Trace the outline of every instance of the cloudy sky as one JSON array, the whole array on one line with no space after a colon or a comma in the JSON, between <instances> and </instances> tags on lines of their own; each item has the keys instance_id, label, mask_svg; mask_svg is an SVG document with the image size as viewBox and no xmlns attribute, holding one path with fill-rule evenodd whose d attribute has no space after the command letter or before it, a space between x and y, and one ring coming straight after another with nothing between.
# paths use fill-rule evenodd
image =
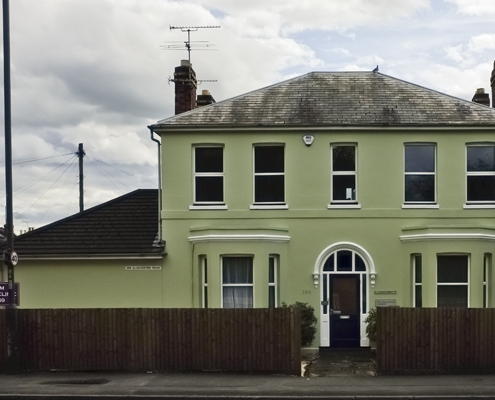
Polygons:
<instances>
[{"instance_id":1,"label":"cloudy sky","mask_svg":"<svg viewBox=\"0 0 495 400\"><path fill-rule=\"evenodd\" d=\"M192 51L191 58L198 79L218 81L204 82L197 89L208 89L218 101L312 71L371 70L379 65L380 72L468 100L472 98L476 88L489 89L489 79L495 57L495 0L215 0L14 0L10 2L15 231L43 225L78 212L78 170L76 152L79 143L83 143L87 155L84 160L85 204L88 208L138 188L157 188L157 162L156 145L150 139L147 125L173 115L174 87L168 81L181 59L188 59L186 50L164 50L172 41L182 46L188 35L178 30L170 30L170 26L222 26L218 29L201 29L191 35L192 42L208 41L213 51ZM5 206L4 164L0 164L0 205ZM4 149L2 141L0 162L4 162Z\"/></svg>"}]
</instances>

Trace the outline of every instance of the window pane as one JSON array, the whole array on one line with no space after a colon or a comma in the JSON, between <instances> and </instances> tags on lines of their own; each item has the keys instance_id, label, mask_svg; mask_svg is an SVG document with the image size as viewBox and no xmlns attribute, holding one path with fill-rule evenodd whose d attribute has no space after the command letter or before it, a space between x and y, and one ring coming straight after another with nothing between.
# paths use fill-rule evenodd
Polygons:
<instances>
[{"instance_id":1,"label":"window pane","mask_svg":"<svg viewBox=\"0 0 495 400\"><path fill-rule=\"evenodd\" d=\"M244 284L253 284L252 257L223 257L223 284L233 284L237 283Z\"/></svg>"},{"instance_id":2,"label":"window pane","mask_svg":"<svg viewBox=\"0 0 495 400\"><path fill-rule=\"evenodd\" d=\"M467 201L495 201L495 176L467 176Z\"/></svg>"},{"instance_id":3,"label":"window pane","mask_svg":"<svg viewBox=\"0 0 495 400\"><path fill-rule=\"evenodd\" d=\"M332 254L326 261L324 265L323 271L333 271L334 269L334 255Z\"/></svg>"},{"instance_id":4,"label":"window pane","mask_svg":"<svg viewBox=\"0 0 495 400\"><path fill-rule=\"evenodd\" d=\"M415 307L421 308L422 306L422 286L420 285L416 285L415 288Z\"/></svg>"},{"instance_id":5,"label":"window pane","mask_svg":"<svg viewBox=\"0 0 495 400\"><path fill-rule=\"evenodd\" d=\"M366 267L364 262L360 256L356 254L355 257L355 269L356 271L360 271L362 272L366 271Z\"/></svg>"},{"instance_id":6,"label":"window pane","mask_svg":"<svg viewBox=\"0 0 495 400\"><path fill-rule=\"evenodd\" d=\"M274 286L270 286L269 289L269 300L268 304L269 308L275 308L275 288Z\"/></svg>"},{"instance_id":7,"label":"window pane","mask_svg":"<svg viewBox=\"0 0 495 400\"><path fill-rule=\"evenodd\" d=\"M355 171L355 146L333 146L333 156L332 171Z\"/></svg>"},{"instance_id":8,"label":"window pane","mask_svg":"<svg viewBox=\"0 0 495 400\"><path fill-rule=\"evenodd\" d=\"M420 256L414 256L415 268L415 283L422 283L422 257Z\"/></svg>"},{"instance_id":9,"label":"window pane","mask_svg":"<svg viewBox=\"0 0 495 400\"><path fill-rule=\"evenodd\" d=\"M435 200L434 189L434 175L405 175L405 202L432 202Z\"/></svg>"},{"instance_id":10,"label":"window pane","mask_svg":"<svg viewBox=\"0 0 495 400\"><path fill-rule=\"evenodd\" d=\"M204 287L204 308L208 308L208 288L206 287Z\"/></svg>"},{"instance_id":11,"label":"window pane","mask_svg":"<svg viewBox=\"0 0 495 400\"><path fill-rule=\"evenodd\" d=\"M337 270L340 271L352 271L352 252L343 250L344 251L338 251L337 254Z\"/></svg>"},{"instance_id":12,"label":"window pane","mask_svg":"<svg viewBox=\"0 0 495 400\"><path fill-rule=\"evenodd\" d=\"M223 172L223 147L196 147L195 150L195 172Z\"/></svg>"},{"instance_id":13,"label":"window pane","mask_svg":"<svg viewBox=\"0 0 495 400\"><path fill-rule=\"evenodd\" d=\"M273 202L284 203L284 175L266 176L262 176L255 176L255 202L257 203L261 202L266 203Z\"/></svg>"},{"instance_id":14,"label":"window pane","mask_svg":"<svg viewBox=\"0 0 495 400\"><path fill-rule=\"evenodd\" d=\"M437 307L467 307L468 304L467 299L467 295L468 289L466 285L462 286L438 286L438 294Z\"/></svg>"},{"instance_id":15,"label":"window pane","mask_svg":"<svg viewBox=\"0 0 495 400\"><path fill-rule=\"evenodd\" d=\"M438 283L453 283L457 282L462 283L467 283L468 279L468 260L467 256L438 256Z\"/></svg>"},{"instance_id":16,"label":"window pane","mask_svg":"<svg viewBox=\"0 0 495 400\"><path fill-rule=\"evenodd\" d=\"M495 146L468 146L467 149L467 171L495 171Z\"/></svg>"},{"instance_id":17,"label":"window pane","mask_svg":"<svg viewBox=\"0 0 495 400\"><path fill-rule=\"evenodd\" d=\"M361 313L363 314L367 313L367 283L366 276L364 273L362 276L362 308Z\"/></svg>"},{"instance_id":18,"label":"window pane","mask_svg":"<svg viewBox=\"0 0 495 400\"><path fill-rule=\"evenodd\" d=\"M355 175L333 175L333 200L355 200L356 196L355 195Z\"/></svg>"},{"instance_id":19,"label":"window pane","mask_svg":"<svg viewBox=\"0 0 495 400\"><path fill-rule=\"evenodd\" d=\"M223 287L223 308L253 308L253 287Z\"/></svg>"},{"instance_id":20,"label":"window pane","mask_svg":"<svg viewBox=\"0 0 495 400\"><path fill-rule=\"evenodd\" d=\"M327 288L328 275L324 274L326 275L322 275L323 281L323 302L324 300L323 307L323 314L327 314L328 308L328 286Z\"/></svg>"},{"instance_id":21,"label":"window pane","mask_svg":"<svg viewBox=\"0 0 495 400\"><path fill-rule=\"evenodd\" d=\"M435 145L405 145L405 172L435 172Z\"/></svg>"},{"instance_id":22,"label":"window pane","mask_svg":"<svg viewBox=\"0 0 495 400\"><path fill-rule=\"evenodd\" d=\"M269 283L275 283L275 266L274 259L275 258L271 257L269 259Z\"/></svg>"},{"instance_id":23,"label":"window pane","mask_svg":"<svg viewBox=\"0 0 495 400\"><path fill-rule=\"evenodd\" d=\"M210 177L198 176L195 178L196 186L196 202L223 202L223 177Z\"/></svg>"},{"instance_id":24,"label":"window pane","mask_svg":"<svg viewBox=\"0 0 495 400\"><path fill-rule=\"evenodd\" d=\"M280 173L284 172L284 146L257 146L254 148L255 154L255 173L280 172Z\"/></svg>"}]
</instances>

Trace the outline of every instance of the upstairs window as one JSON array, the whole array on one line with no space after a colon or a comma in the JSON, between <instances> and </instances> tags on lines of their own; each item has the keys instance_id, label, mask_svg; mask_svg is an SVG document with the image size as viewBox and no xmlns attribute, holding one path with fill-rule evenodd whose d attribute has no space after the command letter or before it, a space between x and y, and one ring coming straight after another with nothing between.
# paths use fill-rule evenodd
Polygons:
<instances>
[{"instance_id":1,"label":"upstairs window","mask_svg":"<svg viewBox=\"0 0 495 400\"><path fill-rule=\"evenodd\" d=\"M223 147L218 147L209 146L205 147L194 147L194 200L195 204L207 205L224 204L224 177L223 154Z\"/></svg>"},{"instance_id":2,"label":"upstairs window","mask_svg":"<svg viewBox=\"0 0 495 400\"><path fill-rule=\"evenodd\" d=\"M435 144L405 144L405 193L404 198L406 203L435 203Z\"/></svg>"},{"instance_id":3,"label":"upstairs window","mask_svg":"<svg viewBox=\"0 0 495 400\"><path fill-rule=\"evenodd\" d=\"M495 145L472 145L467 147L467 202L476 203L491 203L495 202Z\"/></svg>"},{"instance_id":4,"label":"upstairs window","mask_svg":"<svg viewBox=\"0 0 495 400\"><path fill-rule=\"evenodd\" d=\"M332 145L332 158L331 193L332 203L356 203L356 145Z\"/></svg>"},{"instance_id":5,"label":"upstairs window","mask_svg":"<svg viewBox=\"0 0 495 400\"><path fill-rule=\"evenodd\" d=\"M254 200L255 204L285 204L285 190L284 145L258 145L254 147Z\"/></svg>"}]
</instances>

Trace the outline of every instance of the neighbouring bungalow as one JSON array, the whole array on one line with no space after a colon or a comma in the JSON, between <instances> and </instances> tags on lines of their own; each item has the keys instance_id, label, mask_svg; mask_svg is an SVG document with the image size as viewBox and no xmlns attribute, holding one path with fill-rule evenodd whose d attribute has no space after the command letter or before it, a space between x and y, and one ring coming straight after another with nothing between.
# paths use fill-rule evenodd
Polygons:
<instances>
[{"instance_id":1,"label":"neighbouring bungalow","mask_svg":"<svg viewBox=\"0 0 495 400\"><path fill-rule=\"evenodd\" d=\"M20 283L20 308L91 308L164 307L163 298L163 272L164 245L158 233L158 193L156 189L140 189L40 228L30 231L15 238L14 247L19 256L19 262L14 271L15 280Z\"/></svg>"}]
</instances>

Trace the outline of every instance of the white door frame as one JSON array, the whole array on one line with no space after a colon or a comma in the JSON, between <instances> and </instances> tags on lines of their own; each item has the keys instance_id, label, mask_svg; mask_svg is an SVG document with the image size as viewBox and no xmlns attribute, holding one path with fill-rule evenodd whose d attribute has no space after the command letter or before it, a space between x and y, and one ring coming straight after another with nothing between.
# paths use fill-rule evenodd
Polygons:
<instances>
[{"instance_id":1,"label":"white door frame","mask_svg":"<svg viewBox=\"0 0 495 400\"><path fill-rule=\"evenodd\" d=\"M370 282L369 276L372 274L376 275L375 266L372 258L368 252L363 247L351 242L338 242L329 246L320 253L315 263L313 274L319 275L320 289L320 324L319 328L320 334L320 347L330 347L330 334L329 313L323 315L323 305L321 305L321 301L326 301L323 297L323 279L327 278L328 273L323 274L323 268L327 259L329 258L332 253L341 250L350 250L356 252L363 260L365 264L367 277L366 282L366 295L367 297L366 302L369 311L370 306L369 302ZM364 322L368 314L366 313L361 313L361 322L360 331L361 336L360 345L363 347L369 346L369 340L366 336L365 330L367 325Z\"/></svg>"}]
</instances>

